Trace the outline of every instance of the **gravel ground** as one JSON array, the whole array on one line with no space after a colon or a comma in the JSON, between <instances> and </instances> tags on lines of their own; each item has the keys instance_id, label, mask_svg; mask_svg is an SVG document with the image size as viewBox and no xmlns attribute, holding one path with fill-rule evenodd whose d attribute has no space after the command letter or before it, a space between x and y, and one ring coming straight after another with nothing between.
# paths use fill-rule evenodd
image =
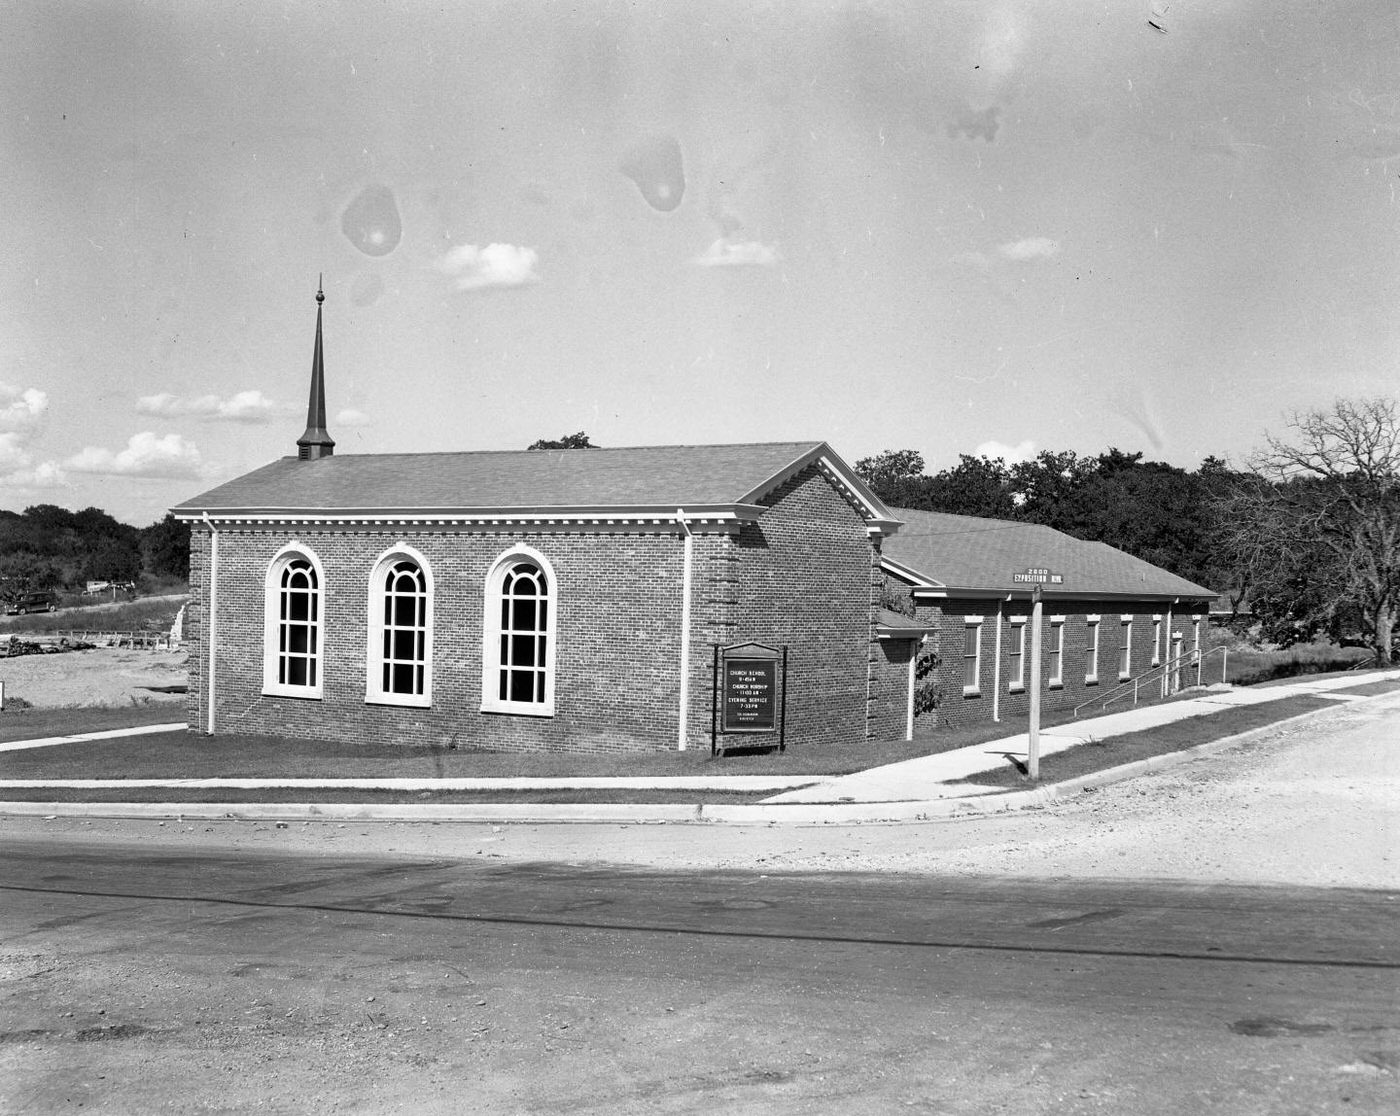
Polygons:
<instances>
[{"instance_id":1,"label":"gravel ground","mask_svg":"<svg viewBox=\"0 0 1400 1116\"><path fill-rule=\"evenodd\" d=\"M59 654L22 656L0 659L0 680L5 683L5 699L20 698L37 708L78 707L118 707L128 705L163 703L182 706L186 695L155 692L147 687L165 687L187 683L186 653L182 651L160 651L123 648L98 648Z\"/></svg>"},{"instance_id":2,"label":"gravel ground","mask_svg":"<svg viewBox=\"0 0 1400 1116\"><path fill-rule=\"evenodd\" d=\"M873 871L1079 879L1123 878L1400 889L1400 698L1399 694L1346 704L1284 726L1261 730L1234 748L1047 806L993 817L899 825L752 827L721 825L513 825L317 822L279 828L269 822L199 822L0 818L0 837L40 834L56 839L110 835L113 839L188 846L278 847L314 853L393 854L575 863L616 863L670 869L694 867L774 871Z\"/></svg>"}]
</instances>

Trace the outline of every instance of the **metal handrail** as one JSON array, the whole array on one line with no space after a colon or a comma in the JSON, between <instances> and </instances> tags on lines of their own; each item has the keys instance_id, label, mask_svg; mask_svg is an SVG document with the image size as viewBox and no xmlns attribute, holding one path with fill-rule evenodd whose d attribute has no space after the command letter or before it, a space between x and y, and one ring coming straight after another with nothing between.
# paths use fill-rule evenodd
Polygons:
<instances>
[{"instance_id":1,"label":"metal handrail","mask_svg":"<svg viewBox=\"0 0 1400 1116\"><path fill-rule=\"evenodd\" d=\"M1098 703L1101 710L1132 693L1134 706L1138 703L1140 687L1145 683L1165 677L1170 677L1185 665L1195 664L1196 672L1195 686L1202 686L1202 670L1205 659L1215 654L1220 654L1222 663L1221 682L1225 681L1227 671L1228 649L1222 646L1205 651L1195 648L1168 659L1138 676L1124 681L1110 690L1074 707L1071 715L1076 718L1082 709Z\"/></svg>"}]
</instances>

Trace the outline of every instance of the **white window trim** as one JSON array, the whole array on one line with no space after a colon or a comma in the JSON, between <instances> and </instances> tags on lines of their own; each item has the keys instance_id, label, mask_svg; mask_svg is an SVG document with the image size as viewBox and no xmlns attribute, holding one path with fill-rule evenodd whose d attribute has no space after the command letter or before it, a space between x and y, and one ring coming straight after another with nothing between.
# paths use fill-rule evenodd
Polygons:
<instances>
[{"instance_id":1,"label":"white window trim","mask_svg":"<svg viewBox=\"0 0 1400 1116\"><path fill-rule=\"evenodd\" d=\"M964 683L962 690L963 696L967 697L980 695L982 643L982 635L984 619L982 616L963 616L964 636L964 648L960 661L961 668L965 671L965 664L968 658L966 654L966 629L970 628L975 630L975 651L973 656L975 684L969 685Z\"/></svg>"},{"instance_id":2,"label":"white window trim","mask_svg":"<svg viewBox=\"0 0 1400 1116\"><path fill-rule=\"evenodd\" d=\"M1085 685L1096 684L1098 680L1098 664L1101 632L1100 627L1101 616L1097 614L1091 614L1085 616L1086 624L1086 631L1092 635L1092 643L1090 648L1086 648L1086 658ZM1088 650L1092 651L1092 655L1087 655Z\"/></svg>"},{"instance_id":3,"label":"white window trim","mask_svg":"<svg viewBox=\"0 0 1400 1116\"><path fill-rule=\"evenodd\" d=\"M1120 619L1120 635L1125 636L1125 641L1120 643L1118 650L1120 661L1118 676L1119 680L1123 681L1131 678L1132 670L1133 614L1121 614Z\"/></svg>"},{"instance_id":4,"label":"white window trim","mask_svg":"<svg viewBox=\"0 0 1400 1116\"><path fill-rule=\"evenodd\" d=\"M1050 617L1052 651L1050 657L1055 664L1056 672L1049 675L1047 682L1047 688L1054 689L1063 689L1064 635L1065 617Z\"/></svg>"},{"instance_id":5,"label":"white window trim","mask_svg":"<svg viewBox=\"0 0 1400 1116\"><path fill-rule=\"evenodd\" d=\"M384 551L375 559L369 580L367 598L366 694L365 703L422 708L432 707L432 693L435 597L434 579L430 562L419 550L401 541ZM383 658L383 595L388 571L393 562L405 558L414 561L423 573L425 590L424 673L422 694L405 694L386 692L381 685Z\"/></svg>"},{"instance_id":6,"label":"white window trim","mask_svg":"<svg viewBox=\"0 0 1400 1116\"><path fill-rule=\"evenodd\" d=\"M1160 666L1161 660L1162 614L1152 614L1153 630L1153 642L1151 663L1152 667Z\"/></svg>"},{"instance_id":7,"label":"white window trim","mask_svg":"<svg viewBox=\"0 0 1400 1116\"><path fill-rule=\"evenodd\" d=\"M324 572L319 558L313 550L299 542L293 541L279 550L270 563L265 576L262 693L266 695L318 700L323 697L325 663L325 611L326 593ZM315 686L295 686L279 682L280 584L282 571L294 558L303 558L310 563L316 578L318 603L315 627L316 655Z\"/></svg>"},{"instance_id":8,"label":"white window trim","mask_svg":"<svg viewBox=\"0 0 1400 1116\"><path fill-rule=\"evenodd\" d=\"M553 567L544 554L529 545L519 544L499 555L492 565L485 582L482 633L481 683L482 687L481 711L539 717L552 717L555 713L555 669L558 632L559 584ZM499 698L499 656L501 588L507 571L517 561L533 562L543 573L548 587L545 635L544 701L540 703L516 702Z\"/></svg>"},{"instance_id":9,"label":"white window trim","mask_svg":"<svg viewBox=\"0 0 1400 1116\"><path fill-rule=\"evenodd\" d=\"M1016 674L1008 676L1008 692L1023 692L1025 688L1026 656L1026 617L1010 617L1009 621L1011 625L1011 649L1008 653L1008 658L1014 658L1016 663Z\"/></svg>"}]
</instances>

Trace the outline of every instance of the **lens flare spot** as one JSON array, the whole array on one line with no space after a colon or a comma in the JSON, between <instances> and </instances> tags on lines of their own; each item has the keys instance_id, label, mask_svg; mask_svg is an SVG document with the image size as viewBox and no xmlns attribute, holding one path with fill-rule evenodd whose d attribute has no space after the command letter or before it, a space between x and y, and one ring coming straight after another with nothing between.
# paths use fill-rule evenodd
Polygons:
<instances>
[{"instance_id":1,"label":"lens flare spot","mask_svg":"<svg viewBox=\"0 0 1400 1116\"><path fill-rule=\"evenodd\" d=\"M381 185L368 185L344 209L341 220L342 231L351 244L367 255L374 257L386 256L395 250L402 237L402 224L395 197L390 189Z\"/></svg>"},{"instance_id":2,"label":"lens flare spot","mask_svg":"<svg viewBox=\"0 0 1400 1116\"><path fill-rule=\"evenodd\" d=\"M685 186L682 152L678 142L673 136L656 136L639 144L630 150L619 165L620 172L633 181L648 204L658 211L669 212L677 208L683 199Z\"/></svg>"}]
</instances>

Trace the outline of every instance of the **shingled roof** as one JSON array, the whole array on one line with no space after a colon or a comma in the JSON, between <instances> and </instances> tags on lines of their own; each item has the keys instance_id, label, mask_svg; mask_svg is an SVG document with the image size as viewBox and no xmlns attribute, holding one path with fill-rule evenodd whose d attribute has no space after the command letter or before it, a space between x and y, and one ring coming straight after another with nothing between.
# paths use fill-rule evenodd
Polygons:
<instances>
[{"instance_id":1,"label":"shingled roof","mask_svg":"<svg viewBox=\"0 0 1400 1116\"><path fill-rule=\"evenodd\" d=\"M896 527L897 521L857 475L823 441L756 444L326 456L310 462L286 457L175 506L176 517L191 519L207 514L231 516L411 514L430 515L513 514L542 516L567 513L674 514L677 508L698 512L708 509L734 511L749 507L796 472L816 462L859 502L870 520Z\"/></svg>"},{"instance_id":2,"label":"shingled roof","mask_svg":"<svg viewBox=\"0 0 1400 1116\"><path fill-rule=\"evenodd\" d=\"M882 545L885 570L939 595L993 595L1014 590L1024 594L1032 585L1015 581L1013 575L1034 568L1046 568L1064 578L1062 583L1041 586L1046 597L1109 597L1214 599L1214 592L1103 543L1080 540L1048 527L1027 523L896 508L891 512L905 523L901 531Z\"/></svg>"}]
</instances>

